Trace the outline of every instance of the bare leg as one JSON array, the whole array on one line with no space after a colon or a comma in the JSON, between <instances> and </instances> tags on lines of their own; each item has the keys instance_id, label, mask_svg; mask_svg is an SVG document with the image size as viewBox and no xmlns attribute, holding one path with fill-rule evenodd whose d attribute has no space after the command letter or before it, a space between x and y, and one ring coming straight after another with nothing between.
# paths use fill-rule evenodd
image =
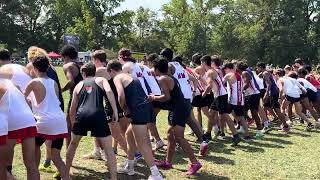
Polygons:
<instances>
[{"instance_id":1,"label":"bare leg","mask_svg":"<svg viewBox=\"0 0 320 180\"><path fill-rule=\"evenodd\" d=\"M69 175L70 173L70 169L72 165L72 162L74 158L76 150L82 137L82 136L75 135L72 133L71 141L68 147L67 151L66 155L67 153L66 160L66 170Z\"/></svg>"},{"instance_id":2,"label":"bare leg","mask_svg":"<svg viewBox=\"0 0 320 180\"><path fill-rule=\"evenodd\" d=\"M156 125L156 120L155 122L149 123L148 124L148 129L150 132L151 136L155 138L156 142L161 141L161 139L158 131ZM160 112L160 109L156 108L158 109L154 109L155 117L156 118L158 113Z\"/></svg>"},{"instance_id":3,"label":"bare leg","mask_svg":"<svg viewBox=\"0 0 320 180\"><path fill-rule=\"evenodd\" d=\"M202 110L207 117L208 119L207 132L205 133L209 133L211 134L213 127L213 126L217 124L218 114L216 111L211 111L207 108L209 107L205 107L203 108L202 109Z\"/></svg>"},{"instance_id":4,"label":"bare leg","mask_svg":"<svg viewBox=\"0 0 320 180\"><path fill-rule=\"evenodd\" d=\"M128 128L130 123L129 122L128 118L124 117L122 118L121 118L119 122L121 130L122 135L125 137L125 132L126 134L127 128Z\"/></svg>"},{"instance_id":5,"label":"bare leg","mask_svg":"<svg viewBox=\"0 0 320 180\"><path fill-rule=\"evenodd\" d=\"M71 130L71 122L69 112L66 117L68 129L69 136L66 138L66 147L67 149L71 141L71 133L72 135Z\"/></svg>"},{"instance_id":6,"label":"bare leg","mask_svg":"<svg viewBox=\"0 0 320 180\"><path fill-rule=\"evenodd\" d=\"M317 121L319 119L319 115L318 114L313 108L308 99L309 98L304 98L302 99L301 100L302 106L307 110L309 111L313 118Z\"/></svg>"},{"instance_id":7,"label":"bare leg","mask_svg":"<svg viewBox=\"0 0 320 180\"><path fill-rule=\"evenodd\" d=\"M197 112L197 117L198 123L199 123L201 127L203 127L202 124L202 115L201 108L198 107L196 108Z\"/></svg>"},{"instance_id":8,"label":"bare leg","mask_svg":"<svg viewBox=\"0 0 320 180\"><path fill-rule=\"evenodd\" d=\"M172 164L173 160L175 156L175 151L176 143L174 135L173 128L170 126L167 132L167 136L168 140L167 150L166 161Z\"/></svg>"},{"instance_id":9,"label":"bare leg","mask_svg":"<svg viewBox=\"0 0 320 180\"><path fill-rule=\"evenodd\" d=\"M24 164L25 164L27 171L27 179L30 180L40 180L40 175L38 170L38 166L36 166L35 153L35 139L33 138L27 138L22 141L22 148Z\"/></svg>"},{"instance_id":10,"label":"bare leg","mask_svg":"<svg viewBox=\"0 0 320 180\"><path fill-rule=\"evenodd\" d=\"M41 153L40 146L36 146L35 149L35 157L36 167L39 167L41 157Z\"/></svg>"},{"instance_id":11,"label":"bare leg","mask_svg":"<svg viewBox=\"0 0 320 180\"><path fill-rule=\"evenodd\" d=\"M298 102L294 103L295 110L296 112L302 119L303 120L309 123L311 123L309 119L307 117L302 111L302 107L300 103L301 102Z\"/></svg>"},{"instance_id":12,"label":"bare leg","mask_svg":"<svg viewBox=\"0 0 320 180\"><path fill-rule=\"evenodd\" d=\"M99 140L101 143L105 151L105 153L107 160L108 167L111 177L112 180L116 180L117 178L117 173L116 158L111 145L112 145L112 138L113 137L109 136L104 138L99 138Z\"/></svg>"},{"instance_id":13,"label":"bare leg","mask_svg":"<svg viewBox=\"0 0 320 180\"><path fill-rule=\"evenodd\" d=\"M126 133L127 147L127 156L128 160L134 160L134 156L136 148L136 146L134 136L132 130L132 125L129 125L129 126Z\"/></svg>"},{"instance_id":14,"label":"bare leg","mask_svg":"<svg viewBox=\"0 0 320 180\"><path fill-rule=\"evenodd\" d=\"M187 140L184 137L184 127L183 127L176 125L177 126L173 127L174 137L175 139L179 144L183 150L184 152L190 160L192 164L194 164L199 163L196 158L194 154L194 152Z\"/></svg>"},{"instance_id":15,"label":"bare leg","mask_svg":"<svg viewBox=\"0 0 320 180\"><path fill-rule=\"evenodd\" d=\"M52 148L51 153L52 156L52 160L54 163L59 172L60 172L62 180L69 180L70 178L70 177L65 164L62 159L60 153L61 151L58 149Z\"/></svg>"},{"instance_id":16,"label":"bare leg","mask_svg":"<svg viewBox=\"0 0 320 180\"><path fill-rule=\"evenodd\" d=\"M154 157L152 153L151 145L147 130L147 126L145 125L131 125L135 141L146 162L149 167L153 167L155 165L154 161Z\"/></svg>"},{"instance_id":17,"label":"bare leg","mask_svg":"<svg viewBox=\"0 0 320 180\"><path fill-rule=\"evenodd\" d=\"M120 126L118 122L111 122L110 124L109 122L109 126L111 131L112 136L120 145L122 149L126 152L127 152L127 144L125 138L121 133L121 131Z\"/></svg>"},{"instance_id":18,"label":"bare leg","mask_svg":"<svg viewBox=\"0 0 320 180\"><path fill-rule=\"evenodd\" d=\"M260 118L258 112L260 111L258 110L251 110L251 112L253 119L254 119L258 130L262 130L263 128L263 126L262 126Z\"/></svg>"},{"instance_id":19,"label":"bare leg","mask_svg":"<svg viewBox=\"0 0 320 180\"><path fill-rule=\"evenodd\" d=\"M221 123L227 123L227 124L233 135L236 135L237 133L236 129L234 125L234 123L230 117L229 114L223 113L225 114L220 114L221 119Z\"/></svg>"},{"instance_id":20,"label":"bare leg","mask_svg":"<svg viewBox=\"0 0 320 180\"><path fill-rule=\"evenodd\" d=\"M193 111L191 111L191 116L187 119L186 124L189 125L189 126L195 134L196 135L198 139L202 141L203 140L202 135L203 137L203 134L200 124L195 121Z\"/></svg>"}]
</instances>

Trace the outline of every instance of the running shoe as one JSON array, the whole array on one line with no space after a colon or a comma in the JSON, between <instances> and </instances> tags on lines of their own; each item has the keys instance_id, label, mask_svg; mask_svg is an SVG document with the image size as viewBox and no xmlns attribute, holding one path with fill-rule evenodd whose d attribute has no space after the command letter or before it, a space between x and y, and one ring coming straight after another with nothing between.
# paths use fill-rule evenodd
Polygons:
<instances>
[{"instance_id":1,"label":"running shoe","mask_svg":"<svg viewBox=\"0 0 320 180\"><path fill-rule=\"evenodd\" d=\"M217 138L219 140L225 140L225 136L226 138L225 133L222 133L218 135Z\"/></svg>"},{"instance_id":2,"label":"running shoe","mask_svg":"<svg viewBox=\"0 0 320 180\"><path fill-rule=\"evenodd\" d=\"M163 141L161 140L159 141L157 141L153 149L153 151L156 151L164 147L165 145Z\"/></svg>"},{"instance_id":3,"label":"running shoe","mask_svg":"<svg viewBox=\"0 0 320 180\"><path fill-rule=\"evenodd\" d=\"M162 169L167 170L174 168L172 167L174 166L170 163L166 161L156 160L155 161L156 166Z\"/></svg>"},{"instance_id":4,"label":"running shoe","mask_svg":"<svg viewBox=\"0 0 320 180\"><path fill-rule=\"evenodd\" d=\"M195 175L193 174L197 173L197 171L203 166L199 163L195 163L197 164L191 164L188 169L187 175Z\"/></svg>"},{"instance_id":5,"label":"running shoe","mask_svg":"<svg viewBox=\"0 0 320 180\"><path fill-rule=\"evenodd\" d=\"M100 152L94 152L94 151L90 153L83 156L83 158L88 159L103 160Z\"/></svg>"},{"instance_id":6,"label":"running shoe","mask_svg":"<svg viewBox=\"0 0 320 180\"><path fill-rule=\"evenodd\" d=\"M255 138L260 139L264 136L264 131L262 130L258 130L255 136Z\"/></svg>"},{"instance_id":7,"label":"running shoe","mask_svg":"<svg viewBox=\"0 0 320 180\"><path fill-rule=\"evenodd\" d=\"M118 173L126 174L130 176L133 176L135 173L134 169L132 169L134 168L130 169L127 161L124 162L124 163L119 166L118 167Z\"/></svg>"},{"instance_id":8,"label":"running shoe","mask_svg":"<svg viewBox=\"0 0 320 180\"><path fill-rule=\"evenodd\" d=\"M287 134L289 133L290 129L289 127L282 127L282 131Z\"/></svg>"},{"instance_id":9,"label":"running shoe","mask_svg":"<svg viewBox=\"0 0 320 180\"><path fill-rule=\"evenodd\" d=\"M251 137L249 136L247 136L242 139L247 143L249 143L253 141Z\"/></svg>"},{"instance_id":10,"label":"running shoe","mask_svg":"<svg viewBox=\"0 0 320 180\"><path fill-rule=\"evenodd\" d=\"M211 133L207 133L203 134L203 140L207 142L208 144L210 140L211 142L212 140L212 138Z\"/></svg>"},{"instance_id":11,"label":"running shoe","mask_svg":"<svg viewBox=\"0 0 320 180\"><path fill-rule=\"evenodd\" d=\"M156 176L150 175L148 179L149 180L163 180L163 178L161 174L160 174Z\"/></svg>"},{"instance_id":12,"label":"running shoe","mask_svg":"<svg viewBox=\"0 0 320 180\"><path fill-rule=\"evenodd\" d=\"M204 143L203 141L200 145L200 150L199 154L202 156L206 156L207 155L209 150L208 143L204 141Z\"/></svg>"},{"instance_id":13,"label":"running shoe","mask_svg":"<svg viewBox=\"0 0 320 180\"><path fill-rule=\"evenodd\" d=\"M264 127L262 130L263 133L266 133L272 130L271 129L270 127Z\"/></svg>"},{"instance_id":14,"label":"running shoe","mask_svg":"<svg viewBox=\"0 0 320 180\"><path fill-rule=\"evenodd\" d=\"M42 163L39 167L39 171L44 172L50 173L54 173L55 172L52 167L52 165L46 166L43 164Z\"/></svg>"},{"instance_id":15,"label":"running shoe","mask_svg":"<svg viewBox=\"0 0 320 180\"><path fill-rule=\"evenodd\" d=\"M237 130L238 134L244 134L245 132L244 128L241 126L239 126L241 127Z\"/></svg>"},{"instance_id":16,"label":"running shoe","mask_svg":"<svg viewBox=\"0 0 320 180\"><path fill-rule=\"evenodd\" d=\"M235 146L239 143L240 143L241 139L239 135L238 134L236 135L232 138L232 145Z\"/></svg>"},{"instance_id":17,"label":"running shoe","mask_svg":"<svg viewBox=\"0 0 320 180\"><path fill-rule=\"evenodd\" d=\"M313 124L311 123L307 125L306 130L309 131L310 131L315 128Z\"/></svg>"}]
</instances>

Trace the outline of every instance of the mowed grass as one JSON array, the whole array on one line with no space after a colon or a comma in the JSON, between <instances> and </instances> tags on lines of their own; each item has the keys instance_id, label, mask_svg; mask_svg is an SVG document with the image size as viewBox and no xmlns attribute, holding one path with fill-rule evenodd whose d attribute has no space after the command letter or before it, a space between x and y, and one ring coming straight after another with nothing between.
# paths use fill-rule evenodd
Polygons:
<instances>
[{"instance_id":1,"label":"mowed grass","mask_svg":"<svg viewBox=\"0 0 320 180\"><path fill-rule=\"evenodd\" d=\"M276 130L272 131L262 139L260 139L248 144L243 142L236 147L231 147L231 138L221 141L215 140L210 143L210 152L207 157L202 157L198 156L199 145L195 142L195 138L191 136L186 136L190 141L203 167L196 176L188 177L185 175L189 161L181 150L176 153L174 169L167 171L161 170L163 176L167 179L243 179L247 180L250 179L320 179L320 166L319 155L320 149L319 145L320 139L320 135L319 131L309 132L305 131L305 125L296 124L293 126L291 134L286 135ZM84 137L80 144L73 163L73 174L72 179L79 180L96 180L104 179L107 175L107 170L104 161L90 160L85 160L81 157L92 150L92 137ZM21 145L17 145L15 155L13 172L17 179L26 179L26 173L21 154ZM140 161L136 170L138 174L132 177L123 175L119 175L119 179L147 179L149 175L149 170L143 161ZM166 137L166 131L168 126L166 118L168 112L161 112L157 119L157 124L162 137ZM65 79L61 68L57 68L61 84L65 85ZM41 172L41 179L47 180L53 179L51 174ZM157 158L165 158L165 151L157 152ZM117 156L118 163L124 160L123 152L120 151L120 156ZM66 106L68 101L68 92L64 96ZM63 159L65 157L65 147L62 152ZM256 130L251 129L253 136Z\"/></svg>"}]
</instances>

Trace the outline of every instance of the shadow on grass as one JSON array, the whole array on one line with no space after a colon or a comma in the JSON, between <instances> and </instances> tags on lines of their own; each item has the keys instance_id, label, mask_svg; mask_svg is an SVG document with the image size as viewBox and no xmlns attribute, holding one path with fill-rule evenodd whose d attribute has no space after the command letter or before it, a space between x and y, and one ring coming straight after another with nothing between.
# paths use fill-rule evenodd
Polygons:
<instances>
[{"instance_id":1,"label":"shadow on grass","mask_svg":"<svg viewBox=\"0 0 320 180\"><path fill-rule=\"evenodd\" d=\"M259 147L268 148L283 148L285 147L276 144L262 143L261 140L256 140L258 141L254 141L249 144L252 145Z\"/></svg>"},{"instance_id":2,"label":"shadow on grass","mask_svg":"<svg viewBox=\"0 0 320 180\"><path fill-rule=\"evenodd\" d=\"M235 165L235 161L230 159L228 159L224 157L213 156L211 153L210 155L203 157L201 157L201 159L205 160L211 163L219 164L234 165Z\"/></svg>"},{"instance_id":3,"label":"shadow on grass","mask_svg":"<svg viewBox=\"0 0 320 180\"><path fill-rule=\"evenodd\" d=\"M285 144L289 145L294 144L290 141L284 140L285 139L273 138L264 137L260 140L264 141L268 141L275 142L281 144Z\"/></svg>"},{"instance_id":4,"label":"shadow on grass","mask_svg":"<svg viewBox=\"0 0 320 180\"><path fill-rule=\"evenodd\" d=\"M223 176L212 174L211 174L206 171L200 171L199 173L192 177L192 179L205 180L229 180L230 178Z\"/></svg>"},{"instance_id":5,"label":"shadow on grass","mask_svg":"<svg viewBox=\"0 0 320 180\"><path fill-rule=\"evenodd\" d=\"M247 143L243 144L245 143L241 143L236 146L235 147L236 149L240 149L246 152L257 153L263 153L265 150L262 148L257 147L253 146L250 146L251 143Z\"/></svg>"}]
</instances>

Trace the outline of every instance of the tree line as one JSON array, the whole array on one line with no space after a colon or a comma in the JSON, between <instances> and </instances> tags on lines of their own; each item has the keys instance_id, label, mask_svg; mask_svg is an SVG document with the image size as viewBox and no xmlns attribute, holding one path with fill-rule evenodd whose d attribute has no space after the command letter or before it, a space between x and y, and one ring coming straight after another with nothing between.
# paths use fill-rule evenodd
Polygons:
<instances>
[{"instance_id":1,"label":"tree line","mask_svg":"<svg viewBox=\"0 0 320 180\"><path fill-rule=\"evenodd\" d=\"M140 7L136 12L127 10L120 12L114 11L119 7L123 0L2 0L0 4L0 46L5 47L16 53L23 53L30 45L37 45L51 51L58 51L62 47L64 34L74 34L80 36L80 50L84 51L103 48L115 51L122 47L130 48L134 51L149 53L158 52L165 47L169 47L175 50L178 54L190 59L191 55L197 52L204 54L218 54L225 58L231 59L235 58L247 60L250 65L260 61L281 65L288 64L296 58L300 57L311 63L320 63L320 0L191 0L173 0L162 6L159 12L155 12L147 8Z\"/></svg>"}]
</instances>

